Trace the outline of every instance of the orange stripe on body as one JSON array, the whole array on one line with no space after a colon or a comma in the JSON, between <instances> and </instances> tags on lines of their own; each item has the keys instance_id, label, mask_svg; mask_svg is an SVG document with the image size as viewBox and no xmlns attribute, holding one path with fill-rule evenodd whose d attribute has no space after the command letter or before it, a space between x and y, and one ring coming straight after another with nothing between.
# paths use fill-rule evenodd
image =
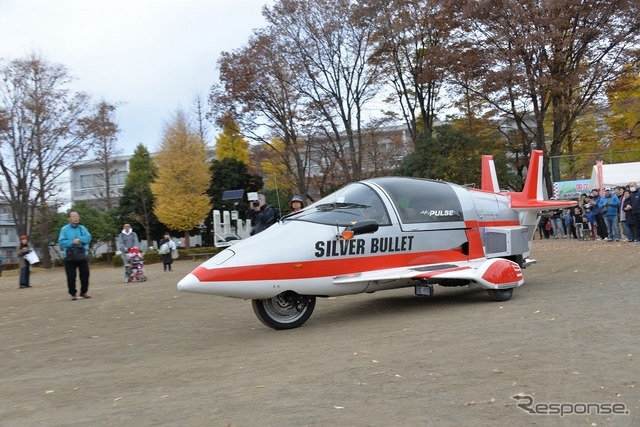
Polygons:
<instances>
[{"instance_id":1,"label":"orange stripe on body","mask_svg":"<svg viewBox=\"0 0 640 427\"><path fill-rule=\"evenodd\" d=\"M480 227L488 227L511 226L521 226L520 222L517 220L469 220L464 222L467 228Z\"/></svg>"},{"instance_id":2,"label":"orange stripe on body","mask_svg":"<svg viewBox=\"0 0 640 427\"><path fill-rule=\"evenodd\" d=\"M459 250L443 250L439 251L358 257L344 257L333 259L302 261L296 261L284 263L251 265L232 267L226 267L222 266L211 269L200 266L191 272L202 282L225 282L263 280L283 280L304 279L342 275L400 267L409 267L415 265L433 264L460 261L467 261L468 257Z\"/></svg>"}]
</instances>

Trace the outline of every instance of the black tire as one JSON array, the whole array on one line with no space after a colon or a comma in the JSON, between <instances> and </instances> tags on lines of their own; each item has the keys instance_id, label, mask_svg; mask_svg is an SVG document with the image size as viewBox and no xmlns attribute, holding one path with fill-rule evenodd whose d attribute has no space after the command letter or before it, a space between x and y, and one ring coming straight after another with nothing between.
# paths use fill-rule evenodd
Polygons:
<instances>
[{"instance_id":1,"label":"black tire","mask_svg":"<svg viewBox=\"0 0 640 427\"><path fill-rule=\"evenodd\" d=\"M265 325L276 330L291 329L299 327L307 321L313 312L316 302L316 296L302 296L292 292L286 292L269 299L256 299L252 300L252 304L254 312L260 321Z\"/></svg>"},{"instance_id":2,"label":"black tire","mask_svg":"<svg viewBox=\"0 0 640 427\"><path fill-rule=\"evenodd\" d=\"M502 302L510 300L512 296L513 292L513 288L509 288L507 289L488 289L487 291L489 295L490 296L496 301Z\"/></svg>"}]
</instances>

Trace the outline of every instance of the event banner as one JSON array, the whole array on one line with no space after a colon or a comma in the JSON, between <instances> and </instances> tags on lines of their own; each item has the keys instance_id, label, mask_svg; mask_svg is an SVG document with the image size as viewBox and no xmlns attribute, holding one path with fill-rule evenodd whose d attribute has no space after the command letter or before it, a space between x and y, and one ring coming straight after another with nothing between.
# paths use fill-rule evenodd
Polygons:
<instances>
[{"instance_id":1,"label":"event banner","mask_svg":"<svg viewBox=\"0 0 640 427\"><path fill-rule=\"evenodd\" d=\"M574 180L572 181L565 181L554 183L554 198L559 199L578 199L582 193L589 193L589 180Z\"/></svg>"}]
</instances>

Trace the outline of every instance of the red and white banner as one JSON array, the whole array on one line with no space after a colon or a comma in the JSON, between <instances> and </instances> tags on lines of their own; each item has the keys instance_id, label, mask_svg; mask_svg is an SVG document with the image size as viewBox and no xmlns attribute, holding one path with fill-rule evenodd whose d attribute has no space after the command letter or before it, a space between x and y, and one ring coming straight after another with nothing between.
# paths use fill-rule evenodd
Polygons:
<instances>
[{"instance_id":1,"label":"red and white banner","mask_svg":"<svg viewBox=\"0 0 640 427\"><path fill-rule=\"evenodd\" d=\"M600 195L603 195L603 165L601 160L598 160L596 164L598 179L598 187Z\"/></svg>"}]
</instances>

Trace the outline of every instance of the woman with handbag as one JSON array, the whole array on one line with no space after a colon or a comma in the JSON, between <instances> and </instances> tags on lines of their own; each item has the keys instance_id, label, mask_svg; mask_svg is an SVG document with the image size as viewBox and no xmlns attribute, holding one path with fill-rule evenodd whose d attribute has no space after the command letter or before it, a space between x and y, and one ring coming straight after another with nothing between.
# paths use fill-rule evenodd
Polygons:
<instances>
[{"instance_id":1,"label":"woman with handbag","mask_svg":"<svg viewBox=\"0 0 640 427\"><path fill-rule=\"evenodd\" d=\"M59 246L62 248L66 275L67 277L68 290L72 300L77 300L76 279L76 269L79 273L81 286L80 297L85 298L92 298L88 295L89 281L88 251L87 247L91 240L91 235L85 226L80 224L80 215L76 212L70 212L68 219L69 223L61 228L58 241Z\"/></svg>"},{"instance_id":2,"label":"woman with handbag","mask_svg":"<svg viewBox=\"0 0 640 427\"><path fill-rule=\"evenodd\" d=\"M30 282L30 262L24 257L33 250L29 246L28 242L28 238L25 234L20 237L20 243L17 248L18 258L18 262L20 267L19 286L20 289L29 288L31 287Z\"/></svg>"},{"instance_id":3,"label":"woman with handbag","mask_svg":"<svg viewBox=\"0 0 640 427\"><path fill-rule=\"evenodd\" d=\"M172 271L171 266L173 262L173 251L177 251L175 243L171 238L169 233L167 231L164 235L163 239L160 240L159 245L160 245L159 252L162 258L163 265L164 271Z\"/></svg>"}]
</instances>

